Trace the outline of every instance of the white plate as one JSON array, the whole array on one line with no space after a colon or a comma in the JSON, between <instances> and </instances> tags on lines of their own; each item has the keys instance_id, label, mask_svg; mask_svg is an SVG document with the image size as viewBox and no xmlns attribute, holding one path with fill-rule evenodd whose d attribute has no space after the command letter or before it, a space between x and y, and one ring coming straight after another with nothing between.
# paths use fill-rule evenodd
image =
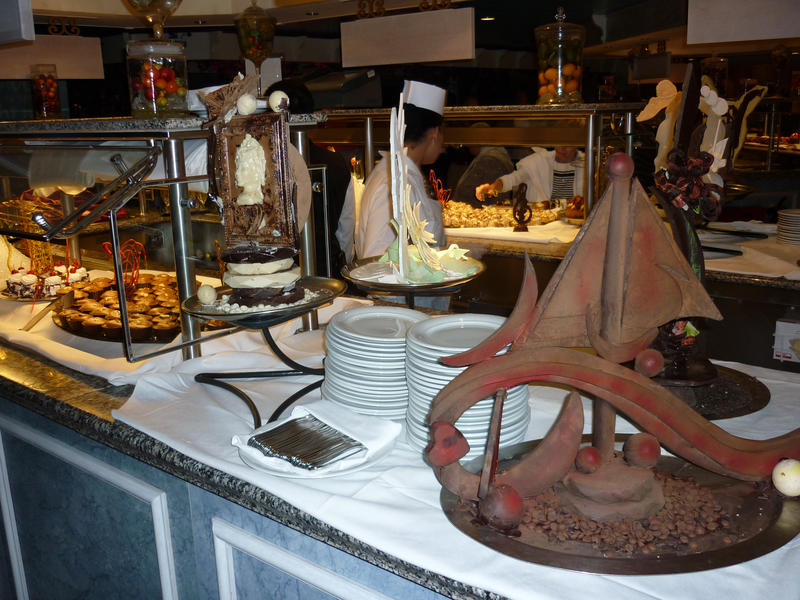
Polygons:
<instances>
[{"instance_id":1,"label":"white plate","mask_svg":"<svg viewBox=\"0 0 800 600\"><path fill-rule=\"evenodd\" d=\"M340 330L328 328L326 331L326 337L331 338L338 342L342 345L352 347L361 351L371 350L379 352L385 350L397 353L402 353L405 349L405 338L395 339L375 340L371 340L364 338L355 338Z\"/></svg>"},{"instance_id":2,"label":"white plate","mask_svg":"<svg viewBox=\"0 0 800 600\"><path fill-rule=\"evenodd\" d=\"M412 325L428 318L426 314L412 309L397 307L368 306L355 308L338 313L330 321L327 329L333 329L348 337L361 340L384 341L389 340L398 342L404 345L407 331Z\"/></svg>"},{"instance_id":3,"label":"white plate","mask_svg":"<svg viewBox=\"0 0 800 600\"><path fill-rule=\"evenodd\" d=\"M394 420L404 419L406 414L406 409L379 409L364 407L359 407L348 404L335 398L326 396L323 393L323 397L332 402L338 404L351 410L354 412L370 416L375 416L387 419Z\"/></svg>"},{"instance_id":4,"label":"white plate","mask_svg":"<svg viewBox=\"0 0 800 600\"><path fill-rule=\"evenodd\" d=\"M343 382L340 380L326 378L323 384L333 391L340 395L360 400L364 402L378 404L388 402L407 402L407 396L408 394L406 386L394 389L384 389L376 387L371 387L367 389L363 386L348 385L347 381Z\"/></svg>"},{"instance_id":5,"label":"white plate","mask_svg":"<svg viewBox=\"0 0 800 600\"><path fill-rule=\"evenodd\" d=\"M405 380L409 390L419 391L420 395L432 397L439 393L444 386L434 383L428 383L417 378L410 377ZM523 400L527 401L528 396L527 385L519 385L507 390L507 403L516 403ZM493 396L478 402L475 406L485 402L490 404L493 400Z\"/></svg>"},{"instance_id":6,"label":"white plate","mask_svg":"<svg viewBox=\"0 0 800 600\"><path fill-rule=\"evenodd\" d=\"M351 377L368 377L383 380L405 379L405 369L403 364L385 363L377 363L361 365L337 354L328 355L325 360L325 365L326 369L332 367L336 371L347 375Z\"/></svg>"},{"instance_id":7,"label":"white plate","mask_svg":"<svg viewBox=\"0 0 800 600\"><path fill-rule=\"evenodd\" d=\"M375 353L380 355L399 356L405 356L405 343L395 344L384 342L371 342L364 340L355 340L342 337L341 334L335 331L326 331L325 338L326 343L330 342L339 348L347 352L352 352L365 354L370 353Z\"/></svg>"},{"instance_id":8,"label":"white plate","mask_svg":"<svg viewBox=\"0 0 800 600\"><path fill-rule=\"evenodd\" d=\"M494 315L472 314L458 314L428 319L418 323L411 327L407 336L407 344L416 344L428 350L439 350L462 351L470 349L482 342L498 329L505 321L504 317Z\"/></svg>"},{"instance_id":9,"label":"white plate","mask_svg":"<svg viewBox=\"0 0 800 600\"><path fill-rule=\"evenodd\" d=\"M398 383L396 384L405 383L406 378L404 369L386 369L374 368L370 369L362 368L353 368L336 357L329 356L325 361L326 374L332 372L338 377L343 377L356 378L370 382L391 384Z\"/></svg>"},{"instance_id":10,"label":"white plate","mask_svg":"<svg viewBox=\"0 0 800 600\"><path fill-rule=\"evenodd\" d=\"M509 424L513 425L530 418L524 413L528 412L528 407L524 405L513 407L504 406L503 415L503 424ZM472 425L472 424L488 422L491 417L491 413L487 414L471 414L469 409L458 418L457 424ZM416 419L419 423L425 423L429 414L429 410L425 410L419 405L409 401L407 410L409 415Z\"/></svg>"},{"instance_id":11,"label":"white plate","mask_svg":"<svg viewBox=\"0 0 800 600\"><path fill-rule=\"evenodd\" d=\"M325 346L329 355L333 354L337 355L341 358L346 358L365 365L369 365L376 362L383 363L384 365L391 364L404 365L405 361L405 352L399 352L394 353L386 352L378 352L370 350L360 350L347 346L343 345L337 340L329 336L325 340Z\"/></svg>"}]
</instances>

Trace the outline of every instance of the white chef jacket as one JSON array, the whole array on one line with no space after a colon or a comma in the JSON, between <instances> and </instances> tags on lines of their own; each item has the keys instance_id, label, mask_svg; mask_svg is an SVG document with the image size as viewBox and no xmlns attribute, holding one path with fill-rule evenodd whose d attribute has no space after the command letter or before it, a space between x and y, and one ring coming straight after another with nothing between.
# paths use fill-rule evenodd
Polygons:
<instances>
[{"instance_id":1,"label":"white chef jacket","mask_svg":"<svg viewBox=\"0 0 800 600\"><path fill-rule=\"evenodd\" d=\"M527 183L527 199L529 203L551 199L552 190L553 172L556 167L555 152L533 147L534 152L530 155L523 158L518 162L515 171L501 177L504 190L510 190L521 183ZM584 164L585 158L583 153L579 151L574 162L574 172L573 195L583 195Z\"/></svg>"},{"instance_id":2,"label":"white chef jacket","mask_svg":"<svg viewBox=\"0 0 800 600\"><path fill-rule=\"evenodd\" d=\"M355 224L355 235L356 255L358 259L383 255L396 236L396 232L389 223L392 217L388 168L389 160L386 153L382 153L382 159L377 163L367 179L360 205L359 222ZM408 169L407 181L411 188L410 201L412 207L420 203L420 218L427 221L426 229L434 235L436 245L442 246L446 243L442 217L441 206L437 200L431 198L427 195L423 176L420 170L412 160L406 157L406 162Z\"/></svg>"},{"instance_id":3,"label":"white chef jacket","mask_svg":"<svg viewBox=\"0 0 800 600\"><path fill-rule=\"evenodd\" d=\"M355 256L355 242L356 202L353 177L352 175L346 191L345 198L335 234L335 236L348 264L354 260Z\"/></svg>"}]
</instances>

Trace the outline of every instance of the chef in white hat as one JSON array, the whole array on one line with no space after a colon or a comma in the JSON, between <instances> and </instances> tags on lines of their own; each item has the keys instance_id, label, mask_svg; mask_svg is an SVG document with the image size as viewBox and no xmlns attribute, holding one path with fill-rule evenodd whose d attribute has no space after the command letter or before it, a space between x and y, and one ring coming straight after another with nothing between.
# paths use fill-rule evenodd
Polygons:
<instances>
[{"instance_id":1,"label":"chef in white hat","mask_svg":"<svg viewBox=\"0 0 800 600\"><path fill-rule=\"evenodd\" d=\"M419 203L421 219L428 221L427 230L432 233L438 245L444 245L445 237L442 219L441 206L437 200L428 195L421 165L434 163L441 153L443 142L442 122L446 90L439 87L417 81L406 81L403 92L405 125L404 146L407 150L408 182L411 188L411 207ZM366 181L358 210L353 213L358 215L354 229L356 258L365 258L383 255L397 235L389 223L392 217L390 190L389 157L382 152L382 158L375 166ZM337 231L337 238L340 242L347 237L344 230L353 231L351 223L345 222L347 211L346 206Z\"/></svg>"}]
</instances>

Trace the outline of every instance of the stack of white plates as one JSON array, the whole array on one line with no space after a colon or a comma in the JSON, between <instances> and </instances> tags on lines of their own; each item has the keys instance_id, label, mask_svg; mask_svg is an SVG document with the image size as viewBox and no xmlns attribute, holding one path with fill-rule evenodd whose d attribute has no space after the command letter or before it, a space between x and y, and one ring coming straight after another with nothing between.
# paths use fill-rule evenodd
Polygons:
<instances>
[{"instance_id":1,"label":"stack of white plates","mask_svg":"<svg viewBox=\"0 0 800 600\"><path fill-rule=\"evenodd\" d=\"M321 389L322 397L359 413L393 419L405 418L408 396L405 372L405 355L406 333L412 325L428 318L424 313L401 307L385 307L369 306L356 308L340 312L331 319L327 327L325 340L327 351L325 362L325 378Z\"/></svg>"},{"instance_id":2,"label":"stack of white plates","mask_svg":"<svg viewBox=\"0 0 800 600\"><path fill-rule=\"evenodd\" d=\"M792 245L800 245L800 209L784 209L778 211L777 234L777 241L781 243Z\"/></svg>"},{"instance_id":3,"label":"stack of white plates","mask_svg":"<svg viewBox=\"0 0 800 600\"><path fill-rule=\"evenodd\" d=\"M429 442L429 430L427 419L433 399L444 386L465 369L445 366L437 359L465 351L477 345L498 329L505 319L499 316L476 314L459 314L429 319L414 325L408 332L406 347L406 375L408 390L408 405L406 419L408 443L413 447L422 450ZM500 440L501 445L517 443L523 440L530 418L527 384L509 389L502 413ZM455 424L470 444L470 452L461 460L467 460L483 454L488 433L494 399L490 397L480 401L466 411Z\"/></svg>"}]
</instances>

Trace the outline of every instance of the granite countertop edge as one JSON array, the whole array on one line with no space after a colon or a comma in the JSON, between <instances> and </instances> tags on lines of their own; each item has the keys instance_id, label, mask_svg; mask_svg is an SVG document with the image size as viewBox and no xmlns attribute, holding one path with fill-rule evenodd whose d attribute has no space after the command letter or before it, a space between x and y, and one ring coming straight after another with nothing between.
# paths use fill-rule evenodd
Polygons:
<instances>
[{"instance_id":1,"label":"granite countertop edge","mask_svg":"<svg viewBox=\"0 0 800 600\"><path fill-rule=\"evenodd\" d=\"M438 593L456 599L503 600L502 596L460 582L406 562L361 541L298 509L288 502L259 487L200 462L180 452L142 432L110 417L104 418L71 405L68 397L60 398L59 389L42 392L0 373L0 397L16 404L80 434L264 516ZM68 377L95 388L97 394L115 396L132 393L132 386L114 386L100 378L79 373L0 338L0 345L11 360L24 362L27 376L52 377L45 372L55 368Z\"/></svg>"}]
</instances>

